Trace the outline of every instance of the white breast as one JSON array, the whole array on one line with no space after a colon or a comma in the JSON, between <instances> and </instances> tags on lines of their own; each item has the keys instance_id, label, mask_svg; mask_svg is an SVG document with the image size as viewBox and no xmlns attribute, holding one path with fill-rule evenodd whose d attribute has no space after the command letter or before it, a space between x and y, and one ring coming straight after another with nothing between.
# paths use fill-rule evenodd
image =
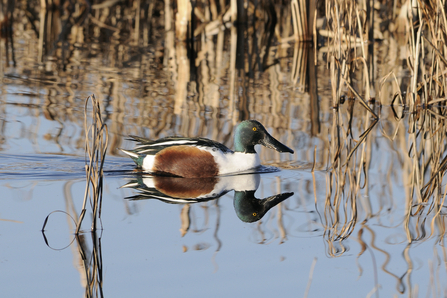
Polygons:
<instances>
[{"instance_id":1,"label":"white breast","mask_svg":"<svg viewBox=\"0 0 447 298\"><path fill-rule=\"evenodd\" d=\"M254 168L260 165L260 161L259 156L255 153L240 153L242 152L227 153L225 154L220 151L209 151L214 157L216 162L219 167L219 175L225 175L249 170Z\"/></svg>"}]
</instances>

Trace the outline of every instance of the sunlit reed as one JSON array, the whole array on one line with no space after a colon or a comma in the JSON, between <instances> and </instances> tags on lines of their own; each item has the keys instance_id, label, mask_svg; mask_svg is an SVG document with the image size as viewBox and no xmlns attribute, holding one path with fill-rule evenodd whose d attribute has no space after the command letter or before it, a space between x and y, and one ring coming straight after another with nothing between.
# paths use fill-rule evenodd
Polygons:
<instances>
[{"instance_id":1,"label":"sunlit reed","mask_svg":"<svg viewBox=\"0 0 447 298\"><path fill-rule=\"evenodd\" d=\"M330 171L327 182L328 187L324 219L325 235L329 244L329 254L335 256L341 249L335 249L335 241L343 240L350 236L357 222L357 212L360 190L368 185L368 178L372 129L377 123L379 116L372 108L375 101L373 79L369 74L374 65L368 62L371 58L366 50L365 41L372 42L371 35L364 35L365 24L373 28L375 19L368 19L371 13L366 10L366 20L355 2L326 1L326 10L329 32L324 34L328 37L328 60L331 76L333 105L336 109L333 114L333 126L331 132ZM408 16L407 28L409 54L408 60L412 76L407 90L396 91L391 102L394 106L399 103L408 106L411 113L408 118L409 130L407 161L413 163L409 168L409 190L407 194L407 210L405 224L408 242L423 240L433 235L437 229L441 238L445 235L443 210L446 190L443 185L446 163L444 155L446 144L445 111L444 107L445 73L441 68L446 64L443 55L444 47L438 48L445 36L446 28L444 5L417 2L417 6L412 9L403 6L399 17ZM365 110L363 132L357 137L353 137L353 106L360 104ZM387 74L381 81L379 91L379 101L383 98L384 82L392 78L397 89L401 86L393 72ZM352 81L353 76L360 71L363 76L361 83ZM401 126L397 126L392 135L383 134L391 140L395 139ZM342 110L340 106L344 103L348 96L348 108ZM426 222L430 227L430 234L424 233ZM395 113L397 121L403 118ZM425 221L428 216L431 221ZM396 106L393 111L400 109ZM361 51L357 51L359 44ZM349 98L355 98L355 102Z\"/></svg>"},{"instance_id":2,"label":"sunlit reed","mask_svg":"<svg viewBox=\"0 0 447 298\"><path fill-rule=\"evenodd\" d=\"M103 122L101 113L100 104L94 95L90 95L85 102L85 119L84 123L85 135L85 152L88 157L88 161L86 160L85 170L86 172L86 185L84 199L82 208L77 225L76 232L78 234L80 230L87 208L88 201L90 201L90 206L92 210L92 221L91 230L96 231L98 222L101 216L101 211L103 184L103 169L108 143L108 132L107 125ZM88 126L88 103L92 102L91 117L92 123Z\"/></svg>"}]
</instances>

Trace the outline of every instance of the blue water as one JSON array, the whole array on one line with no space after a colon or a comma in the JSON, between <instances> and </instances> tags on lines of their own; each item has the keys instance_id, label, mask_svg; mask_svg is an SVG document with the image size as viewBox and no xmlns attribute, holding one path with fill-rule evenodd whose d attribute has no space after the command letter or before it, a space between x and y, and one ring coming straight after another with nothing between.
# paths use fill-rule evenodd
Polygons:
<instances>
[{"instance_id":1,"label":"blue water","mask_svg":"<svg viewBox=\"0 0 447 298\"><path fill-rule=\"evenodd\" d=\"M0 247L0 278L3 282L2 294L9 297L55 296L82 297L87 290L85 264L91 272L95 260L94 248L100 252L101 284L91 287L96 291L103 290L104 296L207 297L249 296L266 297L277 295L288 297L304 296L313 297L333 296L344 297L374 296L380 292L386 296L412 293L442 295L441 288L445 273L442 269L443 251L442 223L436 222L431 230L431 216L425 222L415 217L406 223L405 185L401 179L404 171L399 160L392 158L396 147L385 138L378 138L372 149L373 157L380 153L381 159L371 164L368 180L368 191L361 189L356 200L356 223L349 220L352 213L349 186L345 186L342 206L336 214L334 204L327 204L331 174L325 169L324 158L317 153L317 170L312 174L313 142L297 149L296 155L289 159L265 149L260 150L261 160L269 166L256 179L258 187L253 197L262 199L282 193L294 193L289 198L273 207L258 221L251 223L241 221L234 206L235 192L230 186L222 196L187 205L181 202L166 202L158 199L132 200L127 199L140 193L137 189L120 187L142 176L129 158L117 155L109 148L104 167L104 182L101 215L96 235L89 232L92 221L90 202L82 227L82 239L76 239L74 234L76 221L80 213L85 190L85 159L82 143L67 139L58 146L43 146L45 131L52 131L57 122L49 122L36 130L40 150L27 138L17 137L15 127L7 125L5 149L0 153L0 193L0 223L2 227ZM22 123L32 123L32 115L23 115L18 118ZM390 164L394 167L395 174L383 179ZM246 175L232 177L233 181L242 181ZM350 224L347 235L339 232ZM126 137L110 133L110 139ZM133 144L124 142L118 146L127 148ZM30 125L23 130L28 134L34 126ZM48 215L44 236L41 230ZM18 278L26 287L16 286ZM408 232L413 239L421 238L409 243ZM86 255L86 263L81 262Z\"/></svg>"},{"instance_id":2,"label":"blue water","mask_svg":"<svg viewBox=\"0 0 447 298\"><path fill-rule=\"evenodd\" d=\"M55 24L42 26L28 20L40 14L17 14L14 38L16 66L4 55L5 39L1 38L0 140L0 280L2 297L356 297L446 297L445 202L430 200L421 203L413 190L415 166L430 162L429 158L416 161L409 152L415 135L409 133L408 114L397 118L386 104L380 107L380 119L345 167L346 157L361 137L371 116L356 103L351 114L347 103L333 110L331 82L325 53L318 56L318 122L311 118L310 93L302 92L291 74L293 49L289 44L274 42L264 72L239 69L229 65L235 56L229 30L221 31L222 35L196 38L201 47L195 58L180 42L168 49L169 33L146 27L138 43L128 36L133 29L115 33L88 18L93 28L70 27L69 40L45 40L58 35L62 20L49 11L45 18L54 17ZM261 121L270 133L295 151L294 156L263 148L258 151L265 167L255 175L242 175L217 179L226 185L214 196L197 199L163 193L151 198L131 200L141 194L141 189L121 187L145 176L117 149L135 146L126 137L130 135L158 138L173 135L210 138L232 148L234 127L245 117ZM109 147L105 158L101 213L96 232L91 233L92 205L89 197L79 238L75 234L76 223L81 213L86 186L84 112L85 98L93 93L98 98L108 130ZM241 221L241 206L249 200L239 195L245 190L255 202L282 194L290 196L270 207L259 221L249 222ZM398 72L407 56L390 62L388 44L397 44L390 33L390 43L380 43L373 59L387 63L379 66L376 82L393 69L401 82L409 78ZM437 218L425 208L421 214L414 214L419 206L442 206ZM397 91L385 84L380 98L392 98ZM126 16L121 26L133 26L133 20L117 8L112 13ZM437 146L424 136L424 154ZM40 41L36 31L41 29L52 31ZM340 141L342 152L337 152L337 134L349 137ZM439 197L443 198L446 181L441 181ZM121 3L115 5L124 11L131 8ZM76 24L67 15L63 24ZM102 12L92 9L96 21ZM421 175L426 183L429 177L428 170ZM352 74L354 86L362 81ZM147 180L149 190L158 182ZM208 182L193 181L202 188ZM231 77L237 70L243 77ZM416 144L423 146L421 134ZM248 209L255 216L260 212ZM98 281L89 286L88 280Z\"/></svg>"}]
</instances>

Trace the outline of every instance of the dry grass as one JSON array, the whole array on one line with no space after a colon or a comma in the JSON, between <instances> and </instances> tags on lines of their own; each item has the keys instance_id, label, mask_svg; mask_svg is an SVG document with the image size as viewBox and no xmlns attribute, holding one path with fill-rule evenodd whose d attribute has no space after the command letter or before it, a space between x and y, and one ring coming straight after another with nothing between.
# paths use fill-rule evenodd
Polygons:
<instances>
[{"instance_id":1,"label":"dry grass","mask_svg":"<svg viewBox=\"0 0 447 298\"><path fill-rule=\"evenodd\" d=\"M85 297L103 297L102 286L103 275L102 266L102 261L101 238L98 232L98 223L101 217L102 192L103 184L103 169L108 142L108 134L107 125L103 123L101 114L100 103L93 94L85 100L84 112L85 144L86 163L85 167L86 175L86 182L85 193L81 212L77 220L70 214L76 215L76 210L70 189L73 181L69 181L64 188L67 207L67 211L52 211L46 218L42 227L42 231L46 244L50 247L44 231L50 216L55 212L63 212L70 218L76 226L74 238L76 241L76 247L71 245L73 241L66 247L71 246L73 250L78 249L74 254L78 264L78 268L85 287ZM87 233L81 232L81 227L87 210L87 206L90 206L92 215L91 232L91 249L88 242ZM89 103L91 103L91 117L90 122L88 117L89 111ZM71 222L69 219L69 227Z\"/></svg>"},{"instance_id":2,"label":"dry grass","mask_svg":"<svg viewBox=\"0 0 447 298\"><path fill-rule=\"evenodd\" d=\"M85 288L85 293L86 297L103 297L102 286L102 277L103 279L102 263L101 237L97 234L98 224L101 218L102 193L103 189L103 169L108 143L108 134L107 125L103 122L100 107L100 103L93 94L86 99L84 112L85 146L85 152L88 157L85 167L86 175L86 183L84 199L82 209L77 223L76 232L76 238L79 255L81 273L84 277L86 283ZM90 205L92 216L91 232L92 246L91 251L87 246L86 235L80 232L81 226L85 215L87 211L87 205ZM91 120L90 125L88 119L88 105L91 101Z\"/></svg>"},{"instance_id":3,"label":"dry grass","mask_svg":"<svg viewBox=\"0 0 447 298\"><path fill-rule=\"evenodd\" d=\"M91 231L97 231L97 224L101 216L102 195L103 185L103 167L108 144L108 132L107 125L103 122L101 114L100 103L93 94L85 100L85 119L84 123L85 135L85 152L88 158L85 165L86 175L86 185L84 199L82 208L77 225L76 232L78 234L87 209L87 204L89 203L92 210L92 220ZM91 117L92 124L88 125L88 104L90 100L92 104Z\"/></svg>"},{"instance_id":4,"label":"dry grass","mask_svg":"<svg viewBox=\"0 0 447 298\"><path fill-rule=\"evenodd\" d=\"M373 43L372 35L363 28L363 23L374 29L374 21L368 18L371 14L367 8L360 7L353 1L328 1L326 3L326 14L328 25L328 65L331 74L333 106L334 106L330 156L328 161L327 192L324 214L325 237L329 245L329 255L336 256L344 253L342 241L351 235L358 220L358 201L362 199L361 190L368 187L368 176L371 159L371 143L376 136L372 129L378 122L380 115L375 113L374 106L380 113L385 83L389 81L399 90L394 94L392 102L393 110L399 109L398 104L409 111L408 118L407 163L408 176L403 177L408 188L406 202L407 209L404 225L409 243L428 239L436 233L441 240L446 232L443 211L447 189L445 185L447 132L445 100L446 80L446 32L445 7L439 2L417 2L417 6L412 9L403 4L400 12L398 22L405 25L406 30L408 55L407 60L411 78L406 90L402 90L402 78L398 80L392 71L380 80L380 84L376 85L371 74L374 67L370 50L365 42ZM354 137L352 124L354 106L359 104L364 108L363 131L358 137ZM389 135L382 131L390 141L395 141L402 126L397 126L393 134ZM402 122L403 116L395 112L395 116L398 123ZM346 108L342 109L345 99L348 98ZM377 92L379 97L375 98Z\"/></svg>"}]
</instances>

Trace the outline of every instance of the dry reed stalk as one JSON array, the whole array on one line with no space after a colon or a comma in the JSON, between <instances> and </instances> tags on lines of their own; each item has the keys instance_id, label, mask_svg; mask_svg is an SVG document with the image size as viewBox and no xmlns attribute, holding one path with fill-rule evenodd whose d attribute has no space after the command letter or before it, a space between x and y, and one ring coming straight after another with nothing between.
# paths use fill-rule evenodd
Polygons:
<instances>
[{"instance_id":1,"label":"dry reed stalk","mask_svg":"<svg viewBox=\"0 0 447 298\"><path fill-rule=\"evenodd\" d=\"M352 86L349 82L344 79L343 79L345 84L346 84L353 94L358 98L360 103L365 109L371 113L376 120L378 120L379 119L375 112L371 109L362 97ZM369 87L367 89L367 94L369 94ZM365 86L369 86L369 81L368 82ZM362 60L365 62L363 59Z\"/></svg>"},{"instance_id":2,"label":"dry reed stalk","mask_svg":"<svg viewBox=\"0 0 447 298\"><path fill-rule=\"evenodd\" d=\"M101 214L102 195L103 185L103 167L108 144L108 132L107 125L102 121L100 105L99 102L93 94L85 100L84 119L85 141L85 152L89 159L88 164L85 165L86 175L86 185L82 210L76 228L76 234L80 234L79 233L83 219L87 210L86 208L88 199L90 198L90 205L92 209L93 217L91 228L92 231L96 231L97 227L97 221L100 220ZM90 100L92 103L92 121L91 125L87 126L88 104Z\"/></svg>"},{"instance_id":3,"label":"dry reed stalk","mask_svg":"<svg viewBox=\"0 0 447 298\"><path fill-rule=\"evenodd\" d=\"M390 73L389 73L381 79L381 84L379 90L379 100L382 105L381 98L382 100L381 93L383 86L388 79L388 77L392 75L393 76L396 87L399 88L399 84L395 74L392 70ZM394 100L396 97L397 94L397 98L399 98L400 105L402 105L404 104L401 91L399 90L400 91L396 94L391 104L392 105L394 104Z\"/></svg>"},{"instance_id":4,"label":"dry reed stalk","mask_svg":"<svg viewBox=\"0 0 447 298\"><path fill-rule=\"evenodd\" d=\"M342 161L344 149L341 147L346 141L340 134L340 129L336 129L332 132L339 132L335 135L332 135L333 144L332 159L332 169L328 175L327 191L325 205L324 220L323 225L325 230L324 235L329 246L328 254L335 257L338 253L334 251L335 247L335 243L346 239L352 232L357 220L357 211L355 195L353 187L355 184L353 179L352 172L346 164L342 166L343 160ZM348 194L345 194L345 188L348 184L352 187L348 190ZM335 112L337 116L339 114ZM338 119L339 117L334 117Z\"/></svg>"}]
</instances>

